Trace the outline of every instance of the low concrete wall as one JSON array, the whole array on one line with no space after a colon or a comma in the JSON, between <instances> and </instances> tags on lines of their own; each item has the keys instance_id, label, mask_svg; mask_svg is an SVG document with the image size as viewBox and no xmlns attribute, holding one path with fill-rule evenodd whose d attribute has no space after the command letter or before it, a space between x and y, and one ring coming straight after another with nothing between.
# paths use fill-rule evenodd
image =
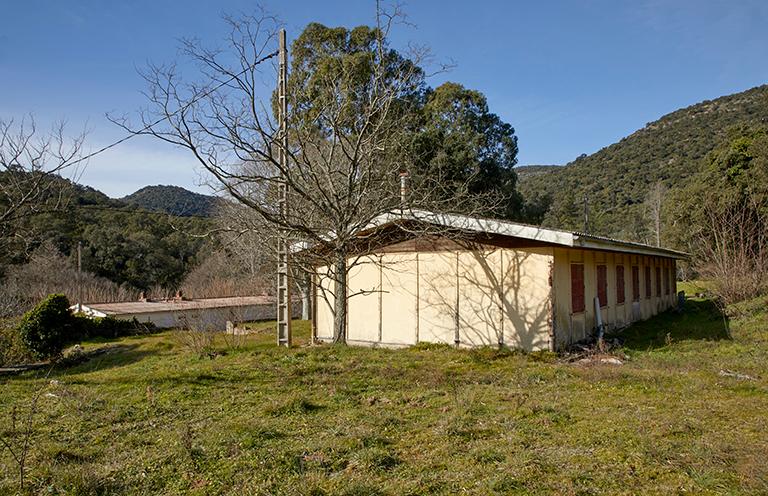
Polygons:
<instances>
[{"instance_id":1,"label":"low concrete wall","mask_svg":"<svg viewBox=\"0 0 768 496\"><path fill-rule=\"evenodd\" d=\"M189 327L194 329L224 331L226 327L226 321L236 322L242 322L266 320L274 320L276 315L276 308L274 303L270 304L244 306L236 307L208 308L197 308L174 311L165 311L134 314L129 313L112 315L115 319L130 320L134 318L138 321L144 323L150 323L159 329ZM294 319L301 318L301 302L295 302L292 306L292 314Z\"/></svg>"}]
</instances>

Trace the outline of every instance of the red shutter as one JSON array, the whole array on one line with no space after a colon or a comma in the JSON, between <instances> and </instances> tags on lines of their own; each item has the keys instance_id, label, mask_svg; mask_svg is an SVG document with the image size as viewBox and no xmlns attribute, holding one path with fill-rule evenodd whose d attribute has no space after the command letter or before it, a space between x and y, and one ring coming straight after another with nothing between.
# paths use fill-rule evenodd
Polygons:
<instances>
[{"instance_id":1,"label":"red shutter","mask_svg":"<svg viewBox=\"0 0 768 496\"><path fill-rule=\"evenodd\" d=\"M617 304L621 304L625 302L625 287L624 266L620 265L616 267L616 286L617 300Z\"/></svg>"},{"instance_id":2,"label":"red shutter","mask_svg":"<svg viewBox=\"0 0 768 496\"><path fill-rule=\"evenodd\" d=\"M581 264L571 264L571 285L572 307L572 313L578 313L583 312L585 308L584 293L584 266Z\"/></svg>"},{"instance_id":3,"label":"red shutter","mask_svg":"<svg viewBox=\"0 0 768 496\"><path fill-rule=\"evenodd\" d=\"M677 292L676 283L676 266L673 261L673 265L670 271L670 284L672 293L676 293Z\"/></svg>"},{"instance_id":4,"label":"red shutter","mask_svg":"<svg viewBox=\"0 0 768 496\"><path fill-rule=\"evenodd\" d=\"M633 301L640 301L640 292L639 271L639 267L633 265L632 270L632 279L633 297Z\"/></svg>"},{"instance_id":5,"label":"red shutter","mask_svg":"<svg viewBox=\"0 0 768 496\"><path fill-rule=\"evenodd\" d=\"M661 277L661 270L660 266L655 268L656 288L656 296L660 298L662 289L661 291L662 286Z\"/></svg>"},{"instance_id":6,"label":"red shutter","mask_svg":"<svg viewBox=\"0 0 768 496\"><path fill-rule=\"evenodd\" d=\"M651 270L650 266L645 266L645 275L645 298L648 299L651 297Z\"/></svg>"},{"instance_id":7,"label":"red shutter","mask_svg":"<svg viewBox=\"0 0 768 496\"><path fill-rule=\"evenodd\" d=\"M608 305L607 296L607 267L604 265L597 265L597 291L600 304L601 307L604 307Z\"/></svg>"}]
</instances>

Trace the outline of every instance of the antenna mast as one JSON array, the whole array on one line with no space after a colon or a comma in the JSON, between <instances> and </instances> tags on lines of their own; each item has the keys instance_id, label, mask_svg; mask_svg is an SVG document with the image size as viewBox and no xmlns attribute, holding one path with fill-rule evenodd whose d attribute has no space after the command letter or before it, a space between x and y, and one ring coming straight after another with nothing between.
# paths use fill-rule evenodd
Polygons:
<instances>
[{"instance_id":1,"label":"antenna mast","mask_svg":"<svg viewBox=\"0 0 768 496\"><path fill-rule=\"evenodd\" d=\"M82 312L83 295L82 284L82 241L78 241L77 248L77 300L78 298L77 307L77 311L78 313Z\"/></svg>"},{"instance_id":2,"label":"antenna mast","mask_svg":"<svg viewBox=\"0 0 768 496\"><path fill-rule=\"evenodd\" d=\"M285 222L288 212L288 193L285 175L287 167L287 149L288 145L287 128L287 58L286 35L285 29L280 29L279 34L278 112L279 130L278 158L280 166L280 180L278 184L278 205L280 218ZM289 249L287 237L288 231L282 228L278 239L277 288L277 340L279 346L290 347L292 342L291 319L292 315L291 308L289 265Z\"/></svg>"}]
</instances>

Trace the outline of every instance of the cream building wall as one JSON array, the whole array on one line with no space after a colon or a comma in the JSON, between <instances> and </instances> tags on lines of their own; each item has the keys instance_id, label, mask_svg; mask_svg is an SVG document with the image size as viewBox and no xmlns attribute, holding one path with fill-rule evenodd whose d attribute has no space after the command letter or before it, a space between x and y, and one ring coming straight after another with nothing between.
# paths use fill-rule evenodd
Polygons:
<instances>
[{"instance_id":1,"label":"cream building wall","mask_svg":"<svg viewBox=\"0 0 768 496\"><path fill-rule=\"evenodd\" d=\"M382 253L358 260L348 273L348 343L361 345L404 346L422 342L441 343L463 346L502 345L530 350L549 349L551 342L550 270L553 264L553 250L549 248L514 249L491 248L480 250L458 250ZM318 270L318 292L315 329L317 339L330 340L333 334L333 286L325 267Z\"/></svg>"},{"instance_id":2,"label":"cream building wall","mask_svg":"<svg viewBox=\"0 0 768 496\"><path fill-rule=\"evenodd\" d=\"M348 272L348 344L396 347L425 342L464 346L501 345L529 350L560 349L569 344L587 338L597 326L594 299L597 294L597 265L606 266L607 301L600 304L602 321L607 330L619 329L635 321L646 319L675 305L677 300L674 278L676 269L674 259L608 251L552 247L526 248L496 248L487 246L477 250L450 250L380 253L357 260ZM331 341L333 334L333 284L324 267L318 270L315 323L315 335L319 340ZM571 267L575 263L584 267L584 311L573 312L571 293ZM618 303L616 266L624 266L624 303ZM632 267L638 267L640 298L633 302ZM651 284L650 297L646 297L645 267L650 268ZM661 295L657 295L656 268L661 276Z\"/></svg>"}]
</instances>

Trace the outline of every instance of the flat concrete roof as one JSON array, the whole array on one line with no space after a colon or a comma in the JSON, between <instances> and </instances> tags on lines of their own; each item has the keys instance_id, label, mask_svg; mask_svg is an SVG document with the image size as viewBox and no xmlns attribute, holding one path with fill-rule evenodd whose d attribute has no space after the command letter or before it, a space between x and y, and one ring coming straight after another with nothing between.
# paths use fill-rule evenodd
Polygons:
<instances>
[{"instance_id":1,"label":"flat concrete roof","mask_svg":"<svg viewBox=\"0 0 768 496\"><path fill-rule=\"evenodd\" d=\"M266 305L275 303L274 297L268 296L242 296L240 297L208 298L175 300L139 301L104 303L83 303L82 307L98 311L110 315L133 314L140 314L161 312L191 310Z\"/></svg>"}]
</instances>

